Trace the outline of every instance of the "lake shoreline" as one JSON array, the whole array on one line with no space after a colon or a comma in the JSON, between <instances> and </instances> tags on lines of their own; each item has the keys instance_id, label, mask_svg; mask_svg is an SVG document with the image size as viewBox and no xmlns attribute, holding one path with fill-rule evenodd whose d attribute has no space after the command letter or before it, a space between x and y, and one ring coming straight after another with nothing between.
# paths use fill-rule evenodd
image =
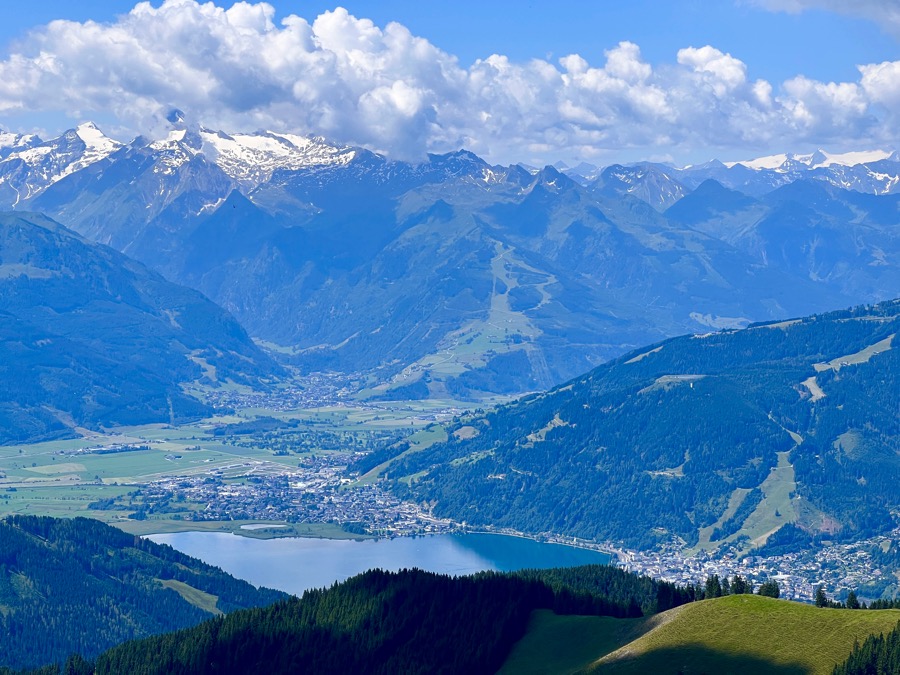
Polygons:
<instances>
[{"instance_id":1,"label":"lake shoreline","mask_svg":"<svg viewBox=\"0 0 900 675\"><path fill-rule=\"evenodd\" d=\"M486 534L525 539L541 544L552 544L609 555L611 563L618 559L617 552L610 547L564 535L536 535L509 529L497 530L486 528L462 528L448 532L429 532L384 536L349 532L332 523L310 523L294 524L281 521L239 520L130 520L110 523L125 531L142 537L159 534L173 534L179 532L225 532L252 539L288 539L293 538L365 541L438 536L442 534Z\"/></svg>"},{"instance_id":2,"label":"lake shoreline","mask_svg":"<svg viewBox=\"0 0 900 675\"><path fill-rule=\"evenodd\" d=\"M316 523L294 524L277 521L183 521L155 520L151 521L130 521L119 523L110 523L129 533L144 536L185 532L223 532L254 539L310 538L317 539L362 541L367 540L388 540L400 538L419 538L449 533L419 533L385 536L347 532L337 525L326 523ZM612 548L562 535L537 535L506 529L500 531L484 528L461 528L449 534L478 534L515 537L543 544L552 544L601 553L608 555L612 564L619 557Z\"/></svg>"},{"instance_id":3,"label":"lake shoreline","mask_svg":"<svg viewBox=\"0 0 900 675\"><path fill-rule=\"evenodd\" d=\"M484 571L510 572L523 569L571 567L593 564L609 565L613 559L608 553L555 543L539 542L529 538L497 533L446 533L373 539L330 539L319 537L276 537L266 538L241 536L235 531L206 531L146 534L149 540L168 545L258 586L264 586L298 594L310 589L326 587L367 570L376 568L393 571L415 568L453 576L469 575Z\"/></svg>"}]
</instances>

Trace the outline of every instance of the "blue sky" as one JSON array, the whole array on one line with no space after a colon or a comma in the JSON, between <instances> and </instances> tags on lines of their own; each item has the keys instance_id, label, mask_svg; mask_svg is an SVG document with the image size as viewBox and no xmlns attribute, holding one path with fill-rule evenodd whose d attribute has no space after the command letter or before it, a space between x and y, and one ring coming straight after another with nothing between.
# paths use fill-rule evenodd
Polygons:
<instances>
[{"instance_id":1,"label":"blue sky","mask_svg":"<svg viewBox=\"0 0 900 675\"><path fill-rule=\"evenodd\" d=\"M893 104L899 100L900 2L889 0L842 3L835 0L711 0L558 2L347 0L345 22L333 3L274 0L272 11L250 1L236 23L231 1L219 0L216 13L191 0L152 1L140 21L121 22L135 4L118 0L88 0L77 3L44 0L5 18L0 29L0 80L0 127L51 134L84 119L96 119L113 135L160 132L167 107L179 107L198 123L247 129L276 125L300 133L319 133L405 157L465 145L497 161L555 159L601 161L662 158L683 162L718 156L728 159L788 150L802 152L820 146L837 151L897 144ZM302 17L320 49L303 46L302 30L277 38L284 17ZM55 32L41 28L54 18L101 23L99 31L79 25ZM389 22L401 23L410 38L423 38L427 46L418 48L384 30ZM163 48L136 62L135 44L151 52L171 35L171 61ZM506 59L479 68L472 65L494 54ZM128 54L117 50L123 34L132 46ZM248 21L230 33L215 27ZM192 20L202 38L187 38ZM260 12L267 15L270 26L256 25ZM573 53L582 60L560 62ZM368 18L379 37L368 33Z\"/></svg>"}]
</instances>

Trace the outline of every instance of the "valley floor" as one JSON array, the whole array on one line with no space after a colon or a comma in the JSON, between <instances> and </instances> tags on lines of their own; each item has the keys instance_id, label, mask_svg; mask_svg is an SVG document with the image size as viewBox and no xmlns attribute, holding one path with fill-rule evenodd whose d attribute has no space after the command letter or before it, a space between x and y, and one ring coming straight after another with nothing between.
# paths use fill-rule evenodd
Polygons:
<instances>
[{"instance_id":1,"label":"valley floor","mask_svg":"<svg viewBox=\"0 0 900 675\"><path fill-rule=\"evenodd\" d=\"M251 537L304 536L342 538L370 535L389 536L457 531L464 528L449 520L433 518L427 510L396 498L377 483L378 466L355 482L345 477L346 465L384 439L407 434L411 452L447 437L441 425L464 410L456 401L391 402L376 405L344 399L336 383L309 381L301 388L268 396L216 389L216 404L238 411L184 426L154 425L116 429L105 433L86 432L81 439L0 448L0 516L15 513L62 516L85 515L100 519L137 534L183 531L224 530ZM832 596L862 587L876 578L879 571L869 551L893 538L900 538L900 530L884 537L766 558L687 550L678 539L656 551L643 552L617 548L613 542L596 543L545 533L537 537L512 530L486 528L492 532L615 552L621 565L633 572L680 583L701 583L712 574L731 577L737 574L757 584L773 577L778 581L783 597L811 601L819 584ZM273 431L262 428L251 433L242 428L267 419L284 426ZM321 397L331 402L326 407L307 407ZM241 433L220 433L231 428Z\"/></svg>"}]
</instances>

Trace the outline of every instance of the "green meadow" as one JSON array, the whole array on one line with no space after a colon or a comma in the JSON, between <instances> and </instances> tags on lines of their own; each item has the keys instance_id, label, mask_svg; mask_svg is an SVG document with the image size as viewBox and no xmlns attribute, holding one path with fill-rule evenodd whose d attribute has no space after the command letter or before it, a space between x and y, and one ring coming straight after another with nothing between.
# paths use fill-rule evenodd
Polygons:
<instances>
[{"instance_id":1,"label":"green meadow","mask_svg":"<svg viewBox=\"0 0 900 675\"><path fill-rule=\"evenodd\" d=\"M751 595L735 595L689 604L645 619L619 620L602 617L559 616L547 611L536 612L532 617L527 634L514 648L501 673L542 674L591 673L602 674L687 673L764 673L799 675L827 674L849 655L856 640L862 641L869 634L890 631L900 620L900 610L858 610L824 609L805 604Z\"/></svg>"}]
</instances>

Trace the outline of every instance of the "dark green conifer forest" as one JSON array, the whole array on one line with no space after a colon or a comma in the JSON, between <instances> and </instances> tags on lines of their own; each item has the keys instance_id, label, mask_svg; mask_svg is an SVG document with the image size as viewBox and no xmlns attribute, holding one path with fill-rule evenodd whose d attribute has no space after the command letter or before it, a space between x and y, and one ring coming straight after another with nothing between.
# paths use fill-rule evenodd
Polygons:
<instances>
[{"instance_id":1,"label":"dark green conifer forest","mask_svg":"<svg viewBox=\"0 0 900 675\"><path fill-rule=\"evenodd\" d=\"M109 647L130 639L191 626L211 617L211 613L185 600L178 592L164 586L165 581L181 583L211 596L216 611L228 612L241 608L269 604L285 595L278 591L261 589L172 549L87 518L63 519L15 515L0 521L0 666L23 668L64 661L72 652L91 659Z\"/></svg>"},{"instance_id":2,"label":"dark green conifer forest","mask_svg":"<svg viewBox=\"0 0 900 675\"><path fill-rule=\"evenodd\" d=\"M327 589L308 591L300 598L285 599L268 607L237 611L192 628L119 645L99 656L94 665L97 675L127 673L138 675L200 675L231 672L266 674L296 672L325 673L493 673L500 667L514 644L524 633L533 610L550 609L561 614L586 614L624 618L638 616L694 600L693 590L641 577L610 566L588 566L579 568L502 574L490 572L466 577L451 577L412 569L393 573L374 569Z\"/></svg>"},{"instance_id":3,"label":"dark green conifer forest","mask_svg":"<svg viewBox=\"0 0 900 675\"><path fill-rule=\"evenodd\" d=\"M835 667L832 675L897 675L900 671L900 623L897 627L886 635L882 634L869 636L861 645L857 643L847 661Z\"/></svg>"}]
</instances>

